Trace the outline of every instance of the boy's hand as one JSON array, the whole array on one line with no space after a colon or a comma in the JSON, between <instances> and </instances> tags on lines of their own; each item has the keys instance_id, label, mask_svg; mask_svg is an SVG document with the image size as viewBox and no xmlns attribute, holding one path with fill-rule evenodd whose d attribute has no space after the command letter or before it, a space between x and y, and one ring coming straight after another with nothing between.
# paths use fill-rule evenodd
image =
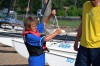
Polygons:
<instances>
[{"instance_id":1,"label":"boy's hand","mask_svg":"<svg viewBox=\"0 0 100 66\"><path fill-rule=\"evenodd\" d=\"M61 29L62 28L57 28L56 32L59 34L62 32Z\"/></svg>"},{"instance_id":2,"label":"boy's hand","mask_svg":"<svg viewBox=\"0 0 100 66\"><path fill-rule=\"evenodd\" d=\"M46 25L50 19L51 17L56 15L56 10L54 10L56 9L52 10L51 14L42 21L44 21L44 25Z\"/></svg>"}]
</instances>

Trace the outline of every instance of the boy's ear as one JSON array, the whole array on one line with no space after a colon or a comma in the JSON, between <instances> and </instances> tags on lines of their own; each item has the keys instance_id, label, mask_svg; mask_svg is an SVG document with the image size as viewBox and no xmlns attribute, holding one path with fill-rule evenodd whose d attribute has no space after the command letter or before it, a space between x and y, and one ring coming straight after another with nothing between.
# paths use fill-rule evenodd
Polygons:
<instances>
[{"instance_id":1,"label":"boy's ear","mask_svg":"<svg viewBox=\"0 0 100 66\"><path fill-rule=\"evenodd\" d=\"M29 30L30 29L29 26L26 26L26 29Z\"/></svg>"}]
</instances>

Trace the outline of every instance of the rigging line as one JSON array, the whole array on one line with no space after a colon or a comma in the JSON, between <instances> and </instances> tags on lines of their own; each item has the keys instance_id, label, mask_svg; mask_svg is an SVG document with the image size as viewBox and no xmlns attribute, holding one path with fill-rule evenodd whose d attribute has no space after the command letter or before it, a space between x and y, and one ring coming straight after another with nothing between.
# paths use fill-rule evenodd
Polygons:
<instances>
[{"instance_id":1,"label":"rigging line","mask_svg":"<svg viewBox=\"0 0 100 66\"><path fill-rule=\"evenodd\" d=\"M59 28L58 20L56 14L54 17L54 21L52 22L56 22L56 27Z\"/></svg>"},{"instance_id":2,"label":"rigging line","mask_svg":"<svg viewBox=\"0 0 100 66\"><path fill-rule=\"evenodd\" d=\"M3 1L3 0L0 2L0 6L1 4Z\"/></svg>"},{"instance_id":3,"label":"rigging line","mask_svg":"<svg viewBox=\"0 0 100 66\"><path fill-rule=\"evenodd\" d=\"M55 14L56 24L57 22L57 27L59 27L59 25L58 20L56 15Z\"/></svg>"},{"instance_id":4,"label":"rigging line","mask_svg":"<svg viewBox=\"0 0 100 66\"><path fill-rule=\"evenodd\" d=\"M29 10L30 0L28 0L28 5L26 9L26 18Z\"/></svg>"}]
</instances>

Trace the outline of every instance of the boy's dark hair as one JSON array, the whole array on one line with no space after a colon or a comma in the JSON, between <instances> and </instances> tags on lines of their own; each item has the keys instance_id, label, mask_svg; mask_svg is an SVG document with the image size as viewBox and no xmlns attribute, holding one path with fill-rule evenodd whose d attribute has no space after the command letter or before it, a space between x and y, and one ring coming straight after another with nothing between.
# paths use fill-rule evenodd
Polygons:
<instances>
[{"instance_id":1,"label":"boy's dark hair","mask_svg":"<svg viewBox=\"0 0 100 66\"><path fill-rule=\"evenodd\" d=\"M31 27L31 24L32 22L37 23L37 19L30 16L26 18L25 17L24 24L25 30L29 30L27 29Z\"/></svg>"}]
</instances>

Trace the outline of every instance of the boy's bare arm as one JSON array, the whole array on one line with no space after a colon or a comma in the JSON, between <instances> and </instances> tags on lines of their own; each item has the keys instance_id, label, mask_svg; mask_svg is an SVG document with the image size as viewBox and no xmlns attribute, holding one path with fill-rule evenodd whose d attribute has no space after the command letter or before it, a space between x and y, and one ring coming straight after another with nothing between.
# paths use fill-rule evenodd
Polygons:
<instances>
[{"instance_id":1,"label":"boy's bare arm","mask_svg":"<svg viewBox=\"0 0 100 66\"><path fill-rule=\"evenodd\" d=\"M45 36L44 41L48 41L55 37L56 36L61 33L61 28L58 28L55 32L47 36Z\"/></svg>"},{"instance_id":2,"label":"boy's bare arm","mask_svg":"<svg viewBox=\"0 0 100 66\"><path fill-rule=\"evenodd\" d=\"M51 14L44 19L44 25L46 25L52 16L55 16L56 12L55 10L52 10Z\"/></svg>"}]
</instances>

